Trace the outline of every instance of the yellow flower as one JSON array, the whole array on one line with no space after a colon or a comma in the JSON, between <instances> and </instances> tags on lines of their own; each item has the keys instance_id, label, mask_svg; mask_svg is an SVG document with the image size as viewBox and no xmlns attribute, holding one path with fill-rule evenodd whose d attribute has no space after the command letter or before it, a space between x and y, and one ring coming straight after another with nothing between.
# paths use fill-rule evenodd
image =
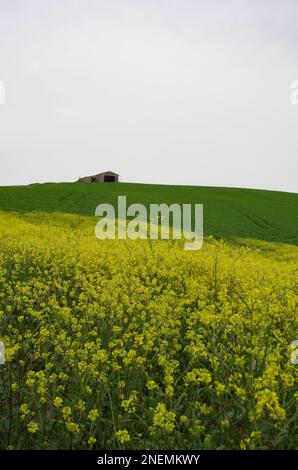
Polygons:
<instances>
[{"instance_id":1,"label":"yellow flower","mask_svg":"<svg viewBox=\"0 0 298 470\"><path fill-rule=\"evenodd\" d=\"M70 432L74 433L78 433L80 429L78 424L71 421L68 421L66 424L66 429Z\"/></svg>"},{"instance_id":2,"label":"yellow flower","mask_svg":"<svg viewBox=\"0 0 298 470\"><path fill-rule=\"evenodd\" d=\"M154 415L153 422L156 427L161 427L159 428L164 429L168 432L172 432L175 428L175 424L174 423L176 414L174 412L168 411L164 403L159 403L157 406L156 410Z\"/></svg>"},{"instance_id":3,"label":"yellow flower","mask_svg":"<svg viewBox=\"0 0 298 470\"><path fill-rule=\"evenodd\" d=\"M187 416L183 415L181 415L180 418L180 422L181 424L185 424L189 421L188 420Z\"/></svg>"},{"instance_id":4,"label":"yellow flower","mask_svg":"<svg viewBox=\"0 0 298 470\"><path fill-rule=\"evenodd\" d=\"M268 389L266 389L256 393L257 404L255 409L256 419L262 416L265 410L267 410L272 419L276 421L280 420L284 420L286 416L285 410L279 405L278 398L276 392Z\"/></svg>"},{"instance_id":5,"label":"yellow flower","mask_svg":"<svg viewBox=\"0 0 298 470\"><path fill-rule=\"evenodd\" d=\"M201 406L199 403L198 408L201 414L206 415L210 414L212 412L212 408L208 406L206 405L208 404L203 403Z\"/></svg>"},{"instance_id":6,"label":"yellow flower","mask_svg":"<svg viewBox=\"0 0 298 470\"><path fill-rule=\"evenodd\" d=\"M255 449L260 440L261 434L259 431L253 431L248 438L240 440L240 449L243 450L251 449Z\"/></svg>"},{"instance_id":7,"label":"yellow flower","mask_svg":"<svg viewBox=\"0 0 298 470\"><path fill-rule=\"evenodd\" d=\"M226 388L224 384L217 382L215 386L217 396L222 396L225 392Z\"/></svg>"},{"instance_id":8,"label":"yellow flower","mask_svg":"<svg viewBox=\"0 0 298 470\"><path fill-rule=\"evenodd\" d=\"M27 425L28 432L33 434L37 432L39 428L38 424L32 421Z\"/></svg>"},{"instance_id":9,"label":"yellow flower","mask_svg":"<svg viewBox=\"0 0 298 470\"><path fill-rule=\"evenodd\" d=\"M80 411L84 411L85 407L85 402L83 400L79 399L77 403L76 408Z\"/></svg>"},{"instance_id":10,"label":"yellow flower","mask_svg":"<svg viewBox=\"0 0 298 470\"><path fill-rule=\"evenodd\" d=\"M96 444L97 439L93 437L91 437L88 439L88 443L90 446L94 446L92 445Z\"/></svg>"},{"instance_id":11,"label":"yellow flower","mask_svg":"<svg viewBox=\"0 0 298 470\"><path fill-rule=\"evenodd\" d=\"M131 441L131 438L129 433L125 428L124 430L120 430L116 432L116 436L119 441L121 445L125 444Z\"/></svg>"},{"instance_id":12,"label":"yellow flower","mask_svg":"<svg viewBox=\"0 0 298 470\"><path fill-rule=\"evenodd\" d=\"M92 409L88 414L88 418L91 422L95 422L99 415L99 411L96 409Z\"/></svg>"},{"instance_id":13,"label":"yellow flower","mask_svg":"<svg viewBox=\"0 0 298 470\"><path fill-rule=\"evenodd\" d=\"M192 371L186 374L185 380L186 384L195 383L207 385L211 382L211 376L209 372L205 369L193 369Z\"/></svg>"},{"instance_id":14,"label":"yellow flower","mask_svg":"<svg viewBox=\"0 0 298 470\"><path fill-rule=\"evenodd\" d=\"M152 390L158 390L158 386L154 380L151 380L147 381L147 386L148 390L154 391Z\"/></svg>"},{"instance_id":15,"label":"yellow flower","mask_svg":"<svg viewBox=\"0 0 298 470\"><path fill-rule=\"evenodd\" d=\"M29 404L25 403L21 405L20 408L21 415L21 419L24 420L27 415L29 414L29 410L28 405Z\"/></svg>"},{"instance_id":16,"label":"yellow flower","mask_svg":"<svg viewBox=\"0 0 298 470\"><path fill-rule=\"evenodd\" d=\"M59 408L62 404L63 403L63 399L62 398L57 396L57 398L56 396L53 402L55 407Z\"/></svg>"},{"instance_id":17,"label":"yellow flower","mask_svg":"<svg viewBox=\"0 0 298 470\"><path fill-rule=\"evenodd\" d=\"M122 400L121 405L127 413L134 413L136 410L137 396L137 391L135 390L133 390L130 396L127 400Z\"/></svg>"},{"instance_id":18,"label":"yellow flower","mask_svg":"<svg viewBox=\"0 0 298 470\"><path fill-rule=\"evenodd\" d=\"M35 383L35 379L33 378L29 378L26 380L26 384L29 386L27 387L33 387Z\"/></svg>"},{"instance_id":19,"label":"yellow flower","mask_svg":"<svg viewBox=\"0 0 298 470\"><path fill-rule=\"evenodd\" d=\"M68 407L64 407L62 410L62 412L64 419L66 419L70 417L72 413L71 408L67 406Z\"/></svg>"},{"instance_id":20,"label":"yellow flower","mask_svg":"<svg viewBox=\"0 0 298 470\"><path fill-rule=\"evenodd\" d=\"M167 398L171 398L172 397L174 393L174 389L172 385L167 385L165 389L165 394Z\"/></svg>"},{"instance_id":21,"label":"yellow flower","mask_svg":"<svg viewBox=\"0 0 298 470\"><path fill-rule=\"evenodd\" d=\"M228 419L224 419L220 421L221 427L223 428L227 428L231 425L230 424Z\"/></svg>"},{"instance_id":22,"label":"yellow flower","mask_svg":"<svg viewBox=\"0 0 298 470\"><path fill-rule=\"evenodd\" d=\"M122 329L120 326L116 325L115 324L112 328L112 331L115 333L121 333Z\"/></svg>"}]
</instances>

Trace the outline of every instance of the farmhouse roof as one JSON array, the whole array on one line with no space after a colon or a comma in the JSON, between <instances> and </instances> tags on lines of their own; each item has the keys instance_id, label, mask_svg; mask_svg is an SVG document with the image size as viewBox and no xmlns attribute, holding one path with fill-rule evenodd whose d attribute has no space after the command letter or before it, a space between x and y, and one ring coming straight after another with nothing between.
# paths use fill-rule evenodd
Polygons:
<instances>
[{"instance_id":1,"label":"farmhouse roof","mask_svg":"<svg viewBox=\"0 0 298 470\"><path fill-rule=\"evenodd\" d=\"M120 175L116 173L111 171L104 171L106 172L101 172L101 173L94 175L96 176L105 175L118 176Z\"/></svg>"}]
</instances>

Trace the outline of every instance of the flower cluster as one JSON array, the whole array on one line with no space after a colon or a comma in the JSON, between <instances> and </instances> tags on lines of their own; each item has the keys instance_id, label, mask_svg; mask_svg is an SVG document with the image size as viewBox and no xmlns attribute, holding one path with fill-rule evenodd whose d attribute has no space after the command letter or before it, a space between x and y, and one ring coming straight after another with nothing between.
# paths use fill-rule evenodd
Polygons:
<instances>
[{"instance_id":1,"label":"flower cluster","mask_svg":"<svg viewBox=\"0 0 298 470\"><path fill-rule=\"evenodd\" d=\"M1 214L0 218L0 339L5 345L6 363L0 367L0 420L2 424L0 448L33 449L69 448L81 449L94 447L115 449L119 448L153 449L268 448L289 449L297 447L297 367L289 360L291 342L297 338L297 247L260 242L246 241L246 245L207 239L201 251L186 252L179 241L116 240L98 241L94 236L93 218L62 214Z\"/></svg>"}]
</instances>

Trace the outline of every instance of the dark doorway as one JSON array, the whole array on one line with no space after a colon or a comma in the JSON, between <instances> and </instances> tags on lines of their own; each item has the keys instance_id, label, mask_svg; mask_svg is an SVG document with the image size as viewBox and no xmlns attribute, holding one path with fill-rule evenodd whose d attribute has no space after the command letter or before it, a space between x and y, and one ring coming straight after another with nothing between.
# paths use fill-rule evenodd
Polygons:
<instances>
[{"instance_id":1,"label":"dark doorway","mask_svg":"<svg viewBox=\"0 0 298 470\"><path fill-rule=\"evenodd\" d=\"M108 175L104 176L104 182L115 182L115 176L106 176Z\"/></svg>"}]
</instances>

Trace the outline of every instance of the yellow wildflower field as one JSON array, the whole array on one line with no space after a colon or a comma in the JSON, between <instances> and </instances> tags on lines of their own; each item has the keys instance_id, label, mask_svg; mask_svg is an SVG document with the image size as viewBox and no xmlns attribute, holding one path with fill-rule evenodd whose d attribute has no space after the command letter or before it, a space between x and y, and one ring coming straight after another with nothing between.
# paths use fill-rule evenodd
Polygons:
<instances>
[{"instance_id":1,"label":"yellow wildflower field","mask_svg":"<svg viewBox=\"0 0 298 470\"><path fill-rule=\"evenodd\" d=\"M18 214L0 213L0 339L5 345L5 364L0 365L0 448L5 449L253 449L292 449L297 447L297 366L290 359L292 342L297 339L297 247L250 241L234 244L207 238L201 251L186 252L181 241L98 241L94 234L95 219L63 214Z\"/></svg>"}]
</instances>

